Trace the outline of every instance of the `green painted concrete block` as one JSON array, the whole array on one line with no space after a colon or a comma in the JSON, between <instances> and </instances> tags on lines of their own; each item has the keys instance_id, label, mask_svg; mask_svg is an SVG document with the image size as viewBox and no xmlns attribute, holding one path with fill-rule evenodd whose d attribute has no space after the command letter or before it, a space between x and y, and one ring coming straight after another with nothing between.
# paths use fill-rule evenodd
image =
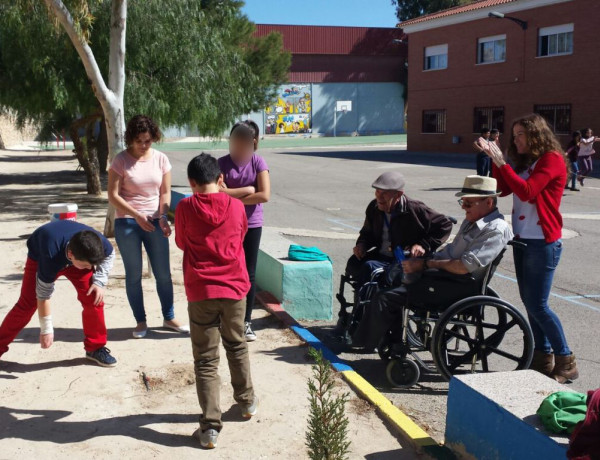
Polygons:
<instances>
[{"instance_id":1,"label":"green painted concrete block","mask_svg":"<svg viewBox=\"0 0 600 460\"><path fill-rule=\"evenodd\" d=\"M289 246L292 242L275 231L264 227L256 272L256 282L259 288L269 291L281 302L283 308L294 318L300 320L332 320L333 302L333 270L330 262L303 262L291 261L287 259L287 253Z\"/></svg>"}]
</instances>

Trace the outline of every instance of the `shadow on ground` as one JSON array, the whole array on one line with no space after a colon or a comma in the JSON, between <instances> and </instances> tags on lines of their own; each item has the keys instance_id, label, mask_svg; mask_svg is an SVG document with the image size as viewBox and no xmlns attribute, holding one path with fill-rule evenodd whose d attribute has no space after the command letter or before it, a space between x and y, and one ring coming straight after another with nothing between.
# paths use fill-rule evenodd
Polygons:
<instances>
[{"instance_id":1,"label":"shadow on ground","mask_svg":"<svg viewBox=\"0 0 600 460\"><path fill-rule=\"evenodd\" d=\"M77 343L83 341L83 330L80 328L70 328L54 327L55 342ZM165 328L159 328L153 327L149 329L147 337L153 340L166 340L176 338L184 338L189 341L189 334L181 333ZM132 337L133 326L131 327L108 329L108 342L118 342L130 340L137 340ZM15 340L15 342L30 343L39 343L39 327L29 327L22 330Z\"/></svg>"},{"instance_id":2,"label":"shadow on ground","mask_svg":"<svg viewBox=\"0 0 600 460\"><path fill-rule=\"evenodd\" d=\"M454 168L475 168L475 156L467 154L459 154L419 153L409 152L405 150L380 150L374 149L362 150L324 150L320 149L315 151L299 150L291 150L276 152L277 155L287 155L308 157L329 158L334 158L346 160L355 160L392 163L434 166Z\"/></svg>"},{"instance_id":3,"label":"shadow on ground","mask_svg":"<svg viewBox=\"0 0 600 460\"><path fill-rule=\"evenodd\" d=\"M192 436L161 432L145 425L172 423L196 423L198 419L197 415L189 414L141 414L107 418L90 421L67 421L61 420L74 414L72 412L55 410L25 410L6 407L0 407L0 424L3 428L0 432L0 439L16 438L31 441L64 444L78 443L101 436L125 436L138 440L169 447L197 447L198 443Z\"/></svg>"},{"instance_id":4,"label":"shadow on ground","mask_svg":"<svg viewBox=\"0 0 600 460\"><path fill-rule=\"evenodd\" d=\"M29 155L0 158L0 170L2 163L17 162L32 162L31 171L21 174L0 174L0 217L4 220L39 220L47 217L47 205L56 202L72 202L77 204L80 209L85 209L87 214L91 217L103 217L106 211L106 200L102 197L86 194L86 178L84 172L73 169L65 169L49 172L36 172L36 163L47 163L73 160L71 156L46 155L37 157ZM103 190L106 190L106 174L101 178ZM10 213L19 217L9 218ZM35 189L26 187L36 185ZM27 213L23 214L23 209L27 209Z\"/></svg>"},{"instance_id":5,"label":"shadow on ground","mask_svg":"<svg viewBox=\"0 0 600 460\"><path fill-rule=\"evenodd\" d=\"M23 155L11 155L10 157L0 158L0 163L23 163L46 162L51 162L70 161L75 159L75 155L71 154L53 155L48 155L46 154L42 155L39 151L38 154L35 156L31 154Z\"/></svg>"}]
</instances>

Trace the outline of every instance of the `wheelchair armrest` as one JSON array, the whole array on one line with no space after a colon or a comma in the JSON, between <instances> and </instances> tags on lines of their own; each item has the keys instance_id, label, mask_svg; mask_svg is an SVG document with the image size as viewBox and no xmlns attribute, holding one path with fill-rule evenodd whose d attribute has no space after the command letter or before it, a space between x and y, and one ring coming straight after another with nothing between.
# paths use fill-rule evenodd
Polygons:
<instances>
[{"instance_id":1,"label":"wheelchair armrest","mask_svg":"<svg viewBox=\"0 0 600 460\"><path fill-rule=\"evenodd\" d=\"M527 244L521 241L513 239L513 240L508 241L507 245L515 247L526 248L527 246Z\"/></svg>"}]
</instances>

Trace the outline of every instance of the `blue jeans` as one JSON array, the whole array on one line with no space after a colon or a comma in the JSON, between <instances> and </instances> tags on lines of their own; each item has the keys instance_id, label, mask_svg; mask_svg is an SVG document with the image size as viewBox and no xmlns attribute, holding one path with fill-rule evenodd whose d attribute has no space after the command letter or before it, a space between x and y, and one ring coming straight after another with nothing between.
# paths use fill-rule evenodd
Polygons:
<instances>
[{"instance_id":1,"label":"blue jeans","mask_svg":"<svg viewBox=\"0 0 600 460\"><path fill-rule=\"evenodd\" d=\"M115 222L115 238L124 263L126 278L126 294L135 318L138 323L147 321L144 305L142 285L142 270L143 266L142 253L142 243L149 258L154 276L156 280L156 286L162 309L164 320L169 321L174 318L173 293L173 287L170 270L169 247L169 240L164 236L157 220L153 222L155 227L154 232L146 232L137 224L133 218L117 218Z\"/></svg>"},{"instance_id":2,"label":"blue jeans","mask_svg":"<svg viewBox=\"0 0 600 460\"><path fill-rule=\"evenodd\" d=\"M546 353L553 353L557 355L566 356L571 354L559 317L549 308L548 301L551 290L554 273L559 262L562 250L562 241L558 240L552 243L548 243L540 239L521 239L523 243L527 244L526 248L515 246L513 250L516 274L521 298L526 308L534 339L535 350Z\"/></svg>"},{"instance_id":3,"label":"blue jeans","mask_svg":"<svg viewBox=\"0 0 600 460\"><path fill-rule=\"evenodd\" d=\"M361 266L358 273L357 279L359 287L363 285L371 280L371 276L374 271L380 268L387 268L390 264L390 262L372 259L364 262Z\"/></svg>"},{"instance_id":4,"label":"blue jeans","mask_svg":"<svg viewBox=\"0 0 600 460\"><path fill-rule=\"evenodd\" d=\"M491 161L490 157L486 154L481 152L477 154L476 161L476 165L477 175L482 176L489 176L491 173Z\"/></svg>"},{"instance_id":5,"label":"blue jeans","mask_svg":"<svg viewBox=\"0 0 600 460\"><path fill-rule=\"evenodd\" d=\"M571 168L571 174L570 178L571 184L571 188L576 188L576 181L578 176L579 170L579 166L577 161L572 161L570 162Z\"/></svg>"}]
</instances>

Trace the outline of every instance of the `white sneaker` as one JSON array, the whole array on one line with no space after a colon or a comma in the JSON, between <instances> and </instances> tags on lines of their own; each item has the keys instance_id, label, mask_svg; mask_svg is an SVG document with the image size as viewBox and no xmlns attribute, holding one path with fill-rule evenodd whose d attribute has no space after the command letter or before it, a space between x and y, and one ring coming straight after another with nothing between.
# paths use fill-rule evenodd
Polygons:
<instances>
[{"instance_id":1,"label":"white sneaker","mask_svg":"<svg viewBox=\"0 0 600 460\"><path fill-rule=\"evenodd\" d=\"M190 330L189 325L175 326L170 325L165 321L163 321L163 327L177 332L184 333L190 333Z\"/></svg>"},{"instance_id":2,"label":"white sneaker","mask_svg":"<svg viewBox=\"0 0 600 460\"><path fill-rule=\"evenodd\" d=\"M137 339L139 339L144 338L147 334L148 330L147 328L140 331L138 331L134 330L132 333L133 337Z\"/></svg>"},{"instance_id":3,"label":"white sneaker","mask_svg":"<svg viewBox=\"0 0 600 460\"><path fill-rule=\"evenodd\" d=\"M219 432L213 429L209 429L203 432L197 431L199 434L200 443L202 447L208 449L212 449L217 447L217 440Z\"/></svg>"},{"instance_id":4,"label":"white sneaker","mask_svg":"<svg viewBox=\"0 0 600 460\"><path fill-rule=\"evenodd\" d=\"M247 418L249 419L257 414L259 399L255 394L253 402L249 405L244 404L240 404L241 411L242 413L242 417Z\"/></svg>"},{"instance_id":5,"label":"white sneaker","mask_svg":"<svg viewBox=\"0 0 600 460\"><path fill-rule=\"evenodd\" d=\"M247 342L252 342L256 340L257 338L256 334L253 331L250 322L245 322L245 333L244 331L245 337Z\"/></svg>"}]
</instances>

